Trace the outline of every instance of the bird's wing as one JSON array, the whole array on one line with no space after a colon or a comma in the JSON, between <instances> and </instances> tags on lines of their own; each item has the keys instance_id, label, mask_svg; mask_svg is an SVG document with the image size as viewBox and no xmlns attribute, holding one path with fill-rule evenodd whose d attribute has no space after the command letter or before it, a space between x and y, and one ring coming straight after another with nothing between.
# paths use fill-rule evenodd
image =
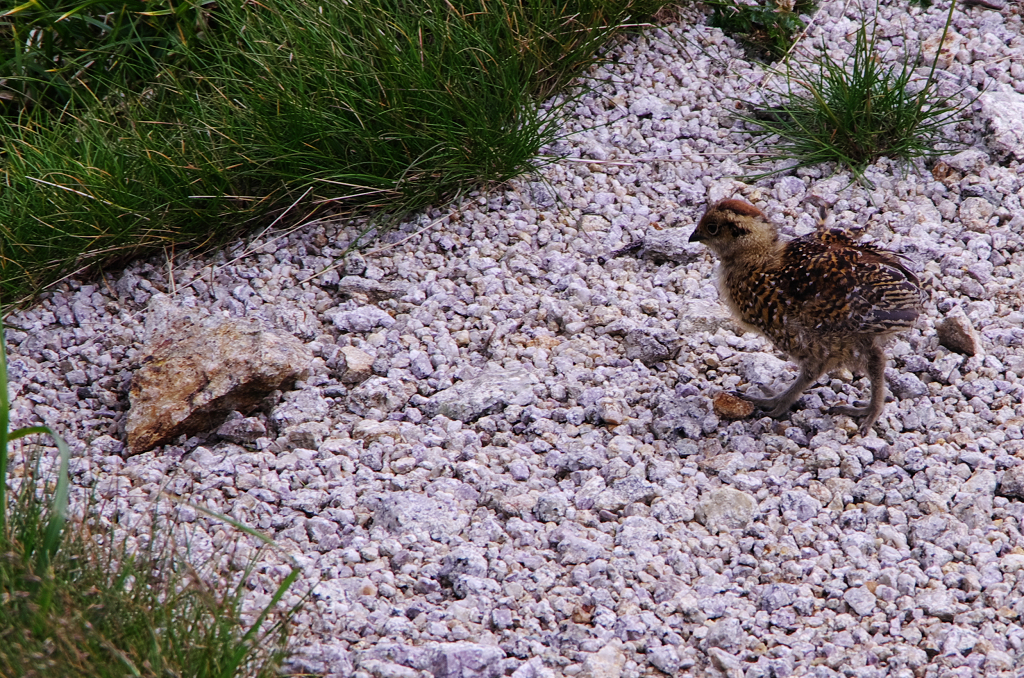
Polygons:
<instances>
[{"instance_id":1,"label":"bird's wing","mask_svg":"<svg viewBox=\"0 0 1024 678\"><path fill-rule=\"evenodd\" d=\"M922 308L922 294L915 276L895 254L869 246L855 244L843 231L831 230L819 232L793 240L786 244L783 258L785 269L779 279L787 281L787 295L801 306L799 316L816 331L880 334L912 328Z\"/></svg>"}]
</instances>

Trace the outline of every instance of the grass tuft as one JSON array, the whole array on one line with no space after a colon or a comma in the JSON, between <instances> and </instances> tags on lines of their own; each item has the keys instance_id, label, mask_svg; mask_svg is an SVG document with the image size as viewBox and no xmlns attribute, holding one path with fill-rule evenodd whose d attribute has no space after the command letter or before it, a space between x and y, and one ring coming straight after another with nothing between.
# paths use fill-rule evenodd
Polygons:
<instances>
[{"instance_id":1,"label":"grass tuft","mask_svg":"<svg viewBox=\"0 0 1024 678\"><path fill-rule=\"evenodd\" d=\"M18 301L80 268L107 264L170 244L217 244L271 220L303 195L289 220L380 208L395 216L447 199L467 186L503 181L538 168L538 150L560 136L560 106L541 109L537 100L561 89L594 62L597 48L635 19L647 17L666 3L655 0L572 0L557 4L523 0L352 0L330 3L302 0L198 2L155 2L109 2L84 2L64 21L24 5L3 15L0 33L17 37L7 62L0 61L0 97L7 97L0 124L0 302Z\"/></svg>"},{"instance_id":2,"label":"grass tuft","mask_svg":"<svg viewBox=\"0 0 1024 678\"><path fill-rule=\"evenodd\" d=\"M766 91L767 108L739 118L753 126L754 144L770 142L770 150L754 165L788 161L796 161L786 167L750 177L754 179L809 166L832 162L848 167L857 179L863 179L864 167L882 157L901 160L941 155L959 144L948 137L947 128L971 102L961 102L961 93L939 95L935 75L938 54L925 78L917 76L914 65L919 59L907 59L900 65L884 65L877 53L873 21L864 20L855 34L853 53L843 61L834 60L824 49L820 60L808 66L789 63L781 78L785 85ZM948 30L954 4L952 2L946 24Z\"/></svg>"},{"instance_id":3,"label":"grass tuft","mask_svg":"<svg viewBox=\"0 0 1024 678\"><path fill-rule=\"evenodd\" d=\"M57 110L74 102L76 92L88 90L93 97L102 98L117 91L136 89L181 55L182 47L200 38L207 29L213 0L92 0L29 0L22 2L15 1L14 6L0 13L0 114L14 118L24 109L39 106Z\"/></svg>"},{"instance_id":4,"label":"grass tuft","mask_svg":"<svg viewBox=\"0 0 1024 678\"><path fill-rule=\"evenodd\" d=\"M0 341L0 607L0 676L91 676L115 678L126 676L194 676L198 678L275 677L286 652L288 619L294 610L282 612L277 606L300 572L294 566L260 610L242 610L249 594L245 588L259 555L244 561L233 583L214 571L225 552L190 552L189 536L172 521L154 518L149 533L130 539L114 524L103 525L99 513L67 528L69 446L48 427L36 426L9 432L5 350ZM57 451L56 465L36 445L19 457L11 456L9 442L40 434L48 435ZM197 567L192 564L200 560L209 566Z\"/></svg>"}]
</instances>

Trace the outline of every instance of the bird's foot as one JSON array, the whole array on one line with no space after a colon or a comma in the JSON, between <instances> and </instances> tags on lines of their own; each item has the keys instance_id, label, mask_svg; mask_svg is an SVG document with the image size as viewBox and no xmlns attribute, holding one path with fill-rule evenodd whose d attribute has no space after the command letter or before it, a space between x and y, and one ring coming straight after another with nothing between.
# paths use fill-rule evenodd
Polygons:
<instances>
[{"instance_id":1,"label":"bird's foot","mask_svg":"<svg viewBox=\"0 0 1024 678\"><path fill-rule=\"evenodd\" d=\"M827 412L827 414L834 415L844 415L852 417L865 417L858 428L859 436L866 437L871 430L880 413L880 408L876 408L867 403L863 406L856 407L852 406L832 406Z\"/></svg>"},{"instance_id":2,"label":"bird's foot","mask_svg":"<svg viewBox=\"0 0 1024 678\"><path fill-rule=\"evenodd\" d=\"M859 417L867 415L870 409L867 405L863 406L835 406L831 407L827 410L827 414L834 415L845 415L853 417Z\"/></svg>"},{"instance_id":3,"label":"bird's foot","mask_svg":"<svg viewBox=\"0 0 1024 678\"><path fill-rule=\"evenodd\" d=\"M780 402L781 398L777 396L765 398L753 396L737 391L731 391L731 394L750 403L763 412L767 416L773 418L777 418L785 414L789 410L789 406L785 406Z\"/></svg>"}]
</instances>

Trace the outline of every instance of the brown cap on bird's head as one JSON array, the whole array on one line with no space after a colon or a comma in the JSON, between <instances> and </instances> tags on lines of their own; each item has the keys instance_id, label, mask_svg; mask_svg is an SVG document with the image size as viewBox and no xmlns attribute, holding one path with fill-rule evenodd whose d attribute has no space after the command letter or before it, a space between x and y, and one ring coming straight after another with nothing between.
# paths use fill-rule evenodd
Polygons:
<instances>
[{"instance_id":1,"label":"brown cap on bird's head","mask_svg":"<svg viewBox=\"0 0 1024 678\"><path fill-rule=\"evenodd\" d=\"M726 199L710 205L689 240L691 242L704 242L710 237L715 237L724 221L734 221L729 217L737 216L759 218L767 221L766 215L754 206L742 200L736 199Z\"/></svg>"}]
</instances>

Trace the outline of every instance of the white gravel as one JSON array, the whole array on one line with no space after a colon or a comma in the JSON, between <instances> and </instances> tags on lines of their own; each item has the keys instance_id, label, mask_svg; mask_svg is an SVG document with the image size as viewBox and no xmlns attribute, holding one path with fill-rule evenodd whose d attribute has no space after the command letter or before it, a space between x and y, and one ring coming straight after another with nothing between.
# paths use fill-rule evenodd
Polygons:
<instances>
[{"instance_id":1,"label":"white gravel","mask_svg":"<svg viewBox=\"0 0 1024 678\"><path fill-rule=\"evenodd\" d=\"M356 224L317 223L236 246L214 257L153 257L97 281L70 281L7 320L14 424L49 423L66 436L73 449L72 476L80 497L95 488L125 529L144 529L163 486L270 534L303 568L291 600L313 589L312 601L296 619L297 655L291 667L340 676L651 676L664 675L920 677L1017 675L1024 664L1024 404L1024 209L1020 157L992 142L978 101L954 131L974 151L944 159L953 174L940 182L923 163L900 169L883 160L868 170L869 190L824 167L746 185L735 180L747 141L730 115L734 98L754 99L766 73L725 36L698 23L669 26L612 47L593 75L598 86L571 111L565 140L552 152L569 156L535 176L420 216L385 237L380 250L351 258L342 270L301 283L332 262L359 231ZM752 201L792 236L814 228L814 214L802 202L812 192L834 203L831 217L913 260L931 296L918 326L893 345L888 373L894 395L870 438L856 437L854 420L824 415L825 406L862 395L867 381L827 376L782 420L719 421L710 405L714 393L748 383L778 388L796 374L763 339L739 331L720 314L709 252L695 244L682 264L598 258L659 226L690 230L709 200L733 195ZM143 336L147 302L159 291L203 313L257 317L302 339L319 357L312 377L231 428L234 443L210 434L126 459L121 456L128 383ZM960 6L953 20L959 47L940 76L950 89L1024 94L1024 37L1016 4L1000 12ZM898 59L941 28L945 10L898 3L878 11L885 59ZM985 352L969 359L938 346L936 324L960 312L975 326ZM830 0L809 33L842 53L860 13ZM371 355L373 377L359 385L341 384L329 367L346 345ZM682 345L678 358L650 365L626 359L626 336L653 338ZM181 509L198 553L223 542L230 530L192 509ZM283 558L271 553L249 581L257 605L281 578Z\"/></svg>"}]
</instances>

